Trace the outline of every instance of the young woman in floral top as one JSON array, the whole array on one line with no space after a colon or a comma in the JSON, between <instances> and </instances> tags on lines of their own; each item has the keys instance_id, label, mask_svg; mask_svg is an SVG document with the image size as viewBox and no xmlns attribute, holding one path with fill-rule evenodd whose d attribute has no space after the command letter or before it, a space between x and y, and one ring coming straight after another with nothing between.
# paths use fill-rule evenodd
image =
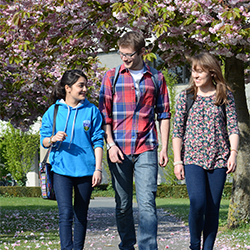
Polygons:
<instances>
[{"instance_id":1,"label":"young woman in floral top","mask_svg":"<svg viewBox=\"0 0 250 250\"><path fill-rule=\"evenodd\" d=\"M239 131L237 123L237 117L233 95L226 83L219 64L215 57L208 53L203 53L189 58L192 68L192 74L190 80L190 87L181 93L177 101L173 133L174 171L176 176L180 181L185 178L190 201L189 223L190 235L190 249L195 250L200 250L201 240L201 234L203 230L203 250L212 250L214 244L218 228L219 210L222 193L227 174L235 171L236 167L236 162L239 139ZM185 121L186 107L186 95L191 92L193 94L194 102ZM226 115L223 111L221 104L225 105Z\"/></svg>"}]
</instances>

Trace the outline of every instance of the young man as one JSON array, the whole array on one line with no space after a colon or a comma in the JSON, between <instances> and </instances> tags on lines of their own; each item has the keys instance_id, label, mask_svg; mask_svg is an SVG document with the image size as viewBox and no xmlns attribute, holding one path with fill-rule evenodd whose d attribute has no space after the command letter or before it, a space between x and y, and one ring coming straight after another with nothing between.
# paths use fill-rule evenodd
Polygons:
<instances>
[{"instance_id":1,"label":"young man","mask_svg":"<svg viewBox=\"0 0 250 250\"><path fill-rule=\"evenodd\" d=\"M144 62L142 57L145 51L145 41L143 36L137 32L128 32L118 40L119 53L123 62L119 70L119 74L116 83L114 84L115 67L108 71L103 78L100 94L99 108L104 118L104 127L107 145L109 167L111 172L113 187L115 191L116 209L116 217L118 230L121 240L119 248L123 250L133 250L136 239L133 216L132 204L133 192L133 173L135 177L136 194L139 211L138 240L138 246L140 250L157 250L157 218L155 201L155 197L157 189L158 157L157 149L158 147L157 134L155 120L156 113L160 128L162 147L159 157L159 165L164 168L169 160L167 155L170 121L170 117L169 100L166 83L162 73L157 72L156 76Z\"/></svg>"}]
</instances>

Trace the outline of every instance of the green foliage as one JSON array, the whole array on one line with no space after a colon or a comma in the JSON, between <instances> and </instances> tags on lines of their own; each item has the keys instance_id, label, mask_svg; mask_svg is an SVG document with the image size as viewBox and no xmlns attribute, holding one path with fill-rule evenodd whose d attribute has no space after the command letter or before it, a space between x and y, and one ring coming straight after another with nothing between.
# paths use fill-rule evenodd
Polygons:
<instances>
[{"instance_id":1,"label":"green foliage","mask_svg":"<svg viewBox=\"0 0 250 250\"><path fill-rule=\"evenodd\" d=\"M0 186L0 196L7 197L41 197L41 188L39 187L33 187L15 186Z\"/></svg>"},{"instance_id":2,"label":"green foliage","mask_svg":"<svg viewBox=\"0 0 250 250\"><path fill-rule=\"evenodd\" d=\"M6 187L0 186L0 196L9 197L41 197L41 192L40 187L22 187L18 186L12 187ZM159 198L188 198L188 194L187 192L186 185L174 185L160 184L162 185L158 185L156 196ZM94 188L93 192L92 193L92 197L114 197L114 191L112 187L111 183L107 184L102 184ZM226 184L223 191L223 196L222 194L223 199L230 199L231 195L232 188L232 184ZM134 195L135 193L135 184L133 188L134 190Z\"/></svg>"},{"instance_id":3,"label":"green foliage","mask_svg":"<svg viewBox=\"0 0 250 250\"><path fill-rule=\"evenodd\" d=\"M106 172L108 176L108 177L107 179L110 184L111 185L112 185L111 182L111 174L109 168L107 155L108 153L106 149L106 142L104 142L105 146L104 144L103 154L103 158L102 165Z\"/></svg>"},{"instance_id":4,"label":"green foliage","mask_svg":"<svg viewBox=\"0 0 250 250\"><path fill-rule=\"evenodd\" d=\"M187 192L186 185L167 185L161 184L163 185L158 186L157 193L157 197L162 198L188 198L188 194Z\"/></svg>"},{"instance_id":5,"label":"green foliage","mask_svg":"<svg viewBox=\"0 0 250 250\"><path fill-rule=\"evenodd\" d=\"M15 180L21 184L21 185L25 185L26 181L26 175L30 170L34 160L35 155L39 148L39 134L32 134L28 132L23 132L19 130L14 128L9 122L7 128L3 131L1 140L0 141L0 148L4 149L1 151L1 157L4 161L5 167Z\"/></svg>"},{"instance_id":6,"label":"green foliage","mask_svg":"<svg viewBox=\"0 0 250 250\"><path fill-rule=\"evenodd\" d=\"M176 95L175 85L176 85L178 81L176 77L170 73L169 73L167 69L163 69L163 71L162 72L165 78L167 86L168 86L168 91L170 102L170 110L172 117L172 119L170 119L170 132L169 139L168 154L169 162L165 168L163 170L164 176L166 180L167 184L176 184L176 178L174 174L174 165L173 167L174 158L172 144L173 121L173 117L175 113L175 107L176 103L175 99Z\"/></svg>"}]
</instances>

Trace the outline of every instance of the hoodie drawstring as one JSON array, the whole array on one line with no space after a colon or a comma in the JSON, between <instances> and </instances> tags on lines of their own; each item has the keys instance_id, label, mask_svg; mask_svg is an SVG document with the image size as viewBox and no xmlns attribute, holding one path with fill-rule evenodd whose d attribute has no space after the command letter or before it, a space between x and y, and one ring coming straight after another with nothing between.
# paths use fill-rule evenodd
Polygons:
<instances>
[{"instance_id":1,"label":"hoodie drawstring","mask_svg":"<svg viewBox=\"0 0 250 250\"><path fill-rule=\"evenodd\" d=\"M77 108L76 110L73 122L72 126L71 137L68 149L70 149L70 146L72 142L74 134L74 130L75 122L78 110Z\"/></svg>"}]
</instances>

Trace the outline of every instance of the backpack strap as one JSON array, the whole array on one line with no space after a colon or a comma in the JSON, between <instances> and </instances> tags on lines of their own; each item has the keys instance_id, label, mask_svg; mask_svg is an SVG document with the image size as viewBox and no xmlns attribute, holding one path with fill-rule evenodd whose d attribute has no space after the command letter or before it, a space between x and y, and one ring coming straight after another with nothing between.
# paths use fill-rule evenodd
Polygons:
<instances>
[{"instance_id":1,"label":"backpack strap","mask_svg":"<svg viewBox=\"0 0 250 250\"><path fill-rule=\"evenodd\" d=\"M159 89L158 82L158 71L154 68L149 66L150 70L151 74L152 72L152 77L151 77L155 87L155 94L157 94ZM115 68L115 72L114 77L112 83L112 93L114 96L115 92L115 88L116 84L118 78L121 65L120 65Z\"/></svg>"},{"instance_id":2,"label":"backpack strap","mask_svg":"<svg viewBox=\"0 0 250 250\"><path fill-rule=\"evenodd\" d=\"M194 101L193 96L194 96L193 93L189 92L186 90L186 103L185 108L186 112L184 118L184 126L186 126L187 119L189 114L189 112L191 108L194 103L195 99Z\"/></svg>"},{"instance_id":3,"label":"backpack strap","mask_svg":"<svg viewBox=\"0 0 250 250\"><path fill-rule=\"evenodd\" d=\"M155 87L155 95L157 98L157 96L159 89L158 75L158 71L154 68L149 66L150 70L151 74L152 72L152 77L151 77Z\"/></svg>"},{"instance_id":4,"label":"backpack strap","mask_svg":"<svg viewBox=\"0 0 250 250\"><path fill-rule=\"evenodd\" d=\"M112 93L114 96L115 92L115 87L119 74L119 72L121 65L117 66L115 69L115 73L112 83Z\"/></svg>"}]
</instances>

